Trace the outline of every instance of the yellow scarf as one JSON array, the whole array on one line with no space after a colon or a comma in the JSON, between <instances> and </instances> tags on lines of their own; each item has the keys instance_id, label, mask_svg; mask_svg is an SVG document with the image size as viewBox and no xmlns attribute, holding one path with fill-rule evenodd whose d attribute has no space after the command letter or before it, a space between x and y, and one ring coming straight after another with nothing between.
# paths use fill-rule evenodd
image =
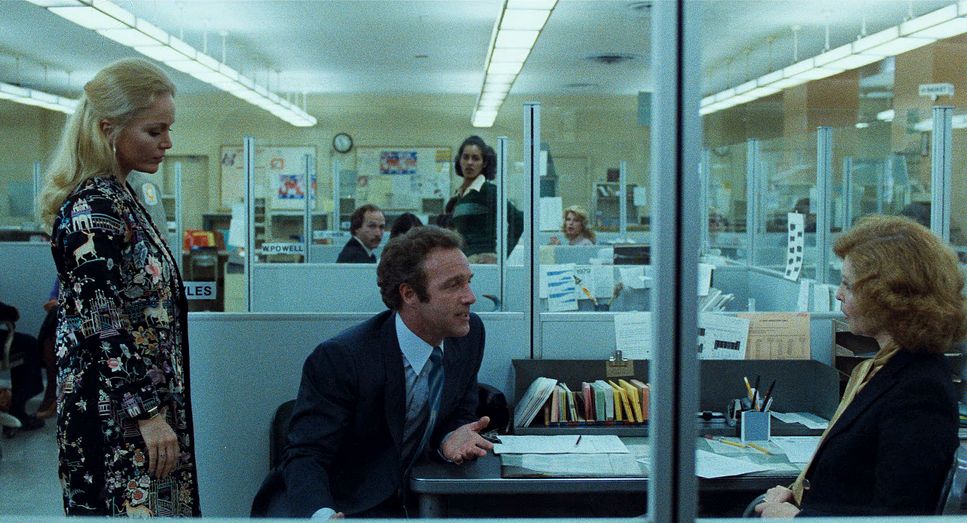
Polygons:
<instances>
[{"instance_id":1,"label":"yellow scarf","mask_svg":"<svg viewBox=\"0 0 967 523\"><path fill-rule=\"evenodd\" d=\"M841 401L822 436L816 452L813 457L790 487L794 494L796 505L801 505L803 494L805 489L804 485L805 477L815 457L825 440L828 434L842 414L852 402L856 396L882 367L898 352L899 346L892 340L878 351L874 358L864 361L858 365L853 371L846 387Z\"/></svg>"}]
</instances>

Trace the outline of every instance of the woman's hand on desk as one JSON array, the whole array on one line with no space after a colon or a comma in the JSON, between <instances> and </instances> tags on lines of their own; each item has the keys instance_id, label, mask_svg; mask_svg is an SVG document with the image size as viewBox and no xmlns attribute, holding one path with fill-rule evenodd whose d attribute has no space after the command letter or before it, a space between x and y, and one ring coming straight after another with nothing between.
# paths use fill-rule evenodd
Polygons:
<instances>
[{"instance_id":1,"label":"woman's hand on desk","mask_svg":"<svg viewBox=\"0 0 967 523\"><path fill-rule=\"evenodd\" d=\"M763 518L793 518L800 512L799 508L789 502L776 503L770 502L765 502L756 506L755 510L758 515Z\"/></svg>"},{"instance_id":2,"label":"woman's hand on desk","mask_svg":"<svg viewBox=\"0 0 967 523\"><path fill-rule=\"evenodd\" d=\"M441 446L441 452L445 458L457 464L461 464L464 460L470 460L485 456L489 450L493 449L493 444L483 438L479 433L489 425L490 420L488 416L483 416L478 421L461 426L452 432L443 442Z\"/></svg>"},{"instance_id":3,"label":"woman's hand on desk","mask_svg":"<svg viewBox=\"0 0 967 523\"><path fill-rule=\"evenodd\" d=\"M765 497L765 503L780 503L791 502L793 499L793 493L791 489L783 486L776 486L767 490Z\"/></svg>"}]
</instances>

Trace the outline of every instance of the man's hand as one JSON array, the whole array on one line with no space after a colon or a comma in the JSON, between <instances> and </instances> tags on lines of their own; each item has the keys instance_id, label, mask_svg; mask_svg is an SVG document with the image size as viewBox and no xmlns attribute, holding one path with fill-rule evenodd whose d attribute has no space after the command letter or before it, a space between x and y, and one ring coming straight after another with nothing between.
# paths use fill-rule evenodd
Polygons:
<instances>
[{"instance_id":1,"label":"man's hand","mask_svg":"<svg viewBox=\"0 0 967 523\"><path fill-rule=\"evenodd\" d=\"M489 417L483 416L478 421L461 426L452 432L444 441L441 446L441 452L445 458L457 464L461 464L464 460L472 460L486 455L488 450L493 449L493 445L478 434L487 427L490 421Z\"/></svg>"},{"instance_id":2,"label":"man's hand","mask_svg":"<svg viewBox=\"0 0 967 523\"><path fill-rule=\"evenodd\" d=\"M801 510L791 503L787 502L777 503L765 502L756 506L755 510L758 515L763 518L794 518Z\"/></svg>"}]
</instances>

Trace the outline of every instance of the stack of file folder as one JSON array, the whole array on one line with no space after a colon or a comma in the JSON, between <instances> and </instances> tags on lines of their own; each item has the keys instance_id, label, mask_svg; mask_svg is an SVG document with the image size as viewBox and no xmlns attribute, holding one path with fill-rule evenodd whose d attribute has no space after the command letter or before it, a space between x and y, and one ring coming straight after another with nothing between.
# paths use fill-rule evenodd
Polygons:
<instances>
[{"instance_id":1,"label":"stack of file folder","mask_svg":"<svg viewBox=\"0 0 967 523\"><path fill-rule=\"evenodd\" d=\"M635 379L599 380L581 383L580 387L573 390L564 382L540 376L531 385L518 404L515 416L515 427L527 427L541 422L546 426L605 425L623 424L621 425L645 424L649 417L650 385Z\"/></svg>"}]
</instances>

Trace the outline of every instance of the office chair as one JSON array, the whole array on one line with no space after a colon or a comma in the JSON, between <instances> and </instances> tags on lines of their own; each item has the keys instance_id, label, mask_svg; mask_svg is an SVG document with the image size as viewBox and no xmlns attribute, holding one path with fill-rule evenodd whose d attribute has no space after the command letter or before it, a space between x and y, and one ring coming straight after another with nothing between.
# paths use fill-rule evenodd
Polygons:
<instances>
[{"instance_id":1,"label":"office chair","mask_svg":"<svg viewBox=\"0 0 967 523\"><path fill-rule=\"evenodd\" d=\"M270 428L269 447L269 462L270 470L274 469L281 463L283 452L285 447L288 427L288 423L291 417L295 404L295 400L288 400L280 405L276 410L271 422Z\"/></svg>"},{"instance_id":2,"label":"office chair","mask_svg":"<svg viewBox=\"0 0 967 523\"><path fill-rule=\"evenodd\" d=\"M967 488L967 447L960 445L956 451L939 499L935 514L940 515L957 515L966 513L963 506L966 499L964 495ZM746 508L743 514L742 518L752 518L757 517L754 510L755 506L764 501L765 493L756 497Z\"/></svg>"},{"instance_id":3,"label":"office chair","mask_svg":"<svg viewBox=\"0 0 967 523\"><path fill-rule=\"evenodd\" d=\"M965 513L964 509L965 493L967 489L967 449L963 445L959 445L955 453L952 465L948 473L940 498L936 512L939 515L952 515Z\"/></svg>"}]
</instances>

